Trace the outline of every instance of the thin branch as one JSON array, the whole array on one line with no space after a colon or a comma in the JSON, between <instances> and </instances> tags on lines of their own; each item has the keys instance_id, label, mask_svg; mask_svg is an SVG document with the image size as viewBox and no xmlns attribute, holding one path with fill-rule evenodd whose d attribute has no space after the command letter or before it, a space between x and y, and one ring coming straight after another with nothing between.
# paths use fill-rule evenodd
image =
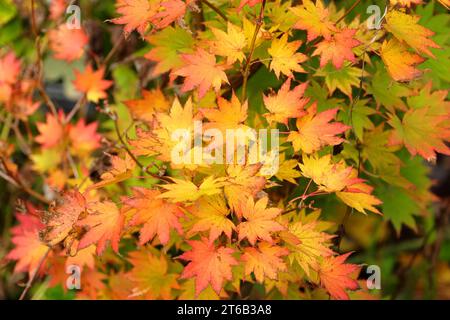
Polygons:
<instances>
[{"instance_id":1,"label":"thin branch","mask_svg":"<svg viewBox=\"0 0 450 320\"><path fill-rule=\"evenodd\" d=\"M37 266L29 278L29 279L19 299L19 300L23 300L30 289L38 273L47 257L51 250L50 246L47 251L45 253L41 258Z\"/></svg>"},{"instance_id":2,"label":"thin branch","mask_svg":"<svg viewBox=\"0 0 450 320\"><path fill-rule=\"evenodd\" d=\"M246 63L244 67L243 81L242 90L242 96L241 100L243 101L246 99L246 95L248 79L250 71L250 68L252 64L252 59L255 49L256 44L256 40L263 23L264 11L266 3L266 0L263 0L258 18L257 17L255 29L252 39L250 47L250 51L248 56L246 60Z\"/></svg>"},{"instance_id":3,"label":"thin branch","mask_svg":"<svg viewBox=\"0 0 450 320\"><path fill-rule=\"evenodd\" d=\"M343 20L352 10L353 12L353 9L362 1L360 0L356 0L353 4L336 22L336 24L337 24Z\"/></svg>"},{"instance_id":4,"label":"thin branch","mask_svg":"<svg viewBox=\"0 0 450 320\"><path fill-rule=\"evenodd\" d=\"M149 167L144 166L137 158L128 147L120 131L118 120L118 115L114 112L113 119L116 133L120 142L121 142L122 146L127 153L136 164L146 173L152 177L156 179L162 180L169 183L173 183L172 182L169 178L155 174L149 171Z\"/></svg>"},{"instance_id":5,"label":"thin branch","mask_svg":"<svg viewBox=\"0 0 450 320\"><path fill-rule=\"evenodd\" d=\"M203 3L218 14L223 20L227 22L228 20L227 16L223 13L223 11L207 0L199 0Z\"/></svg>"}]
</instances>

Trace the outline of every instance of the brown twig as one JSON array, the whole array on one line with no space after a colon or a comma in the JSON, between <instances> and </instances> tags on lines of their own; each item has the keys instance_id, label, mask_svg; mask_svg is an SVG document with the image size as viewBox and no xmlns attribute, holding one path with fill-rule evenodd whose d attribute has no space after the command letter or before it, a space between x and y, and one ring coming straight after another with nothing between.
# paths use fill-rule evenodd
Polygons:
<instances>
[{"instance_id":1,"label":"brown twig","mask_svg":"<svg viewBox=\"0 0 450 320\"><path fill-rule=\"evenodd\" d=\"M47 257L51 250L50 246L47 251L45 253L41 258L37 266L33 271L25 287L20 296L19 300L24 300L26 295L30 289L38 273Z\"/></svg>"},{"instance_id":2,"label":"brown twig","mask_svg":"<svg viewBox=\"0 0 450 320\"><path fill-rule=\"evenodd\" d=\"M263 0L258 18L257 17L256 23L255 30L251 41L250 50L249 54L248 54L244 68L243 79L242 92L242 96L241 100L244 101L246 98L247 85L252 59L256 45L256 42L258 34L261 28L263 23L264 11L266 3L266 0Z\"/></svg>"},{"instance_id":3,"label":"brown twig","mask_svg":"<svg viewBox=\"0 0 450 320\"><path fill-rule=\"evenodd\" d=\"M227 22L228 20L227 16L217 7L213 4L211 3L207 0L199 0L203 3L218 14L223 20Z\"/></svg>"},{"instance_id":4,"label":"brown twig","mask_svg":"<svg viewBox=\"0 0 450 320\"><path fill-rule=\"evenodd\" d=\"M336 24L337 24L343 20L352 10L353 12L353 9L362 1L360 0L356 0L352 5L336 22Z\"/></svg>"}]
</instances>

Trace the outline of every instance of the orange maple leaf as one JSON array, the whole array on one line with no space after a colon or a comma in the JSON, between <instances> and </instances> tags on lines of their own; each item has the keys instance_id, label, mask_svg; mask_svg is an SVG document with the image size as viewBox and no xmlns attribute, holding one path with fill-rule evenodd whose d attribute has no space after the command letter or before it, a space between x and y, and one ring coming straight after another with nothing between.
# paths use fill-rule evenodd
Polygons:
<instances>
[{"instance_id":1,"label":"orange maple leaf","mask_svg":"<svg viewBox=\"0 0 450 320\"><path fill-rule=\"evenodd\" d=\"M294 152L301 150L309 154L319 150L323 147L329 145L337 145L343 142L343 138L336 136L351 128L350 127L338 122L330 123L335 117L339 109L331 109L317 114L317 104L315 103L307 109L308 114L298 119L297 120L296 125L299 131L290 133L287 140L293 143Z\"/></svg>"},{"instance_id":2,"label":"orange maple leaf","mask_svg":"<svg viewBox=\"0 0 450 320\"><path fill-rule=\"evenodd\" d=\"M128 179L132 177L133 172L136 167L136 163L127 152L124 159L118 156L111 156L111 168L106 172L101 175L102 181L88 187L87 191L88 190L96 189L104 187L108 185L115 184Z\"/></svg>"},{"instance_id":3,"label":"orange maple leaf","mask_svg":"<svg viewBox=\"0 0 450 320\"><path fill-rule=\"evenodd\" d=\"M420 76L422 72L416 68L416 65L421 63L425 61L423 57L408 51L408 48L400 42L395 39L392 39L388 41L384 41L381 47L380 52L383 61L386 65L388 71L394 80L399 81L409 81L414 79Z\"/></svg>"},{"instance_id":4,"label":"orange maple leaf","mask_svg":"<svg viewBox=\"0 0 450 320\"><path fill-rule=\"evenodd\" d=\"M4 257L9 260L17 260L14 271L16 273L27 271L30 277L36 272L41 261L49 251L49 247L42 242L39 237L39 233L45 226L41 223L39 218L31 214L35 209L29 205L29 214L15 214L19 224L11 229L12 239L12 243L16 246Z\"/></svg>"},{"instance_id":5,"label":"orange maple leaf","mask_svg":"<svg viewBox=\"0 0 450 320\"><path fill-rule=\"evenodd\" d=\"M221 97L217 97L218 109L212 108L200 109L201 113L209 120L209 123L205 123L203 126L204 129L209 129L211 128L221 130L224 135L225 135L227 129L236 129L245 127L243 124L246 120L248 116L248 102L241 103L233 91L231 102Z\"/></svg>"},{"instance_id":6,"label":"orange maple leaf","mask_svg":"<svg viewBox=\"0 0 450 320\"><path fill-rule=\"evenodd\" d=\"M183 214L180 208L177 204L170 203L157 197L161 195L161 192L157 190L152 190L135 186L133 189L133 196L125 200L124 203L127 207L127 210L133 210L134 213L129 223L133 226L144 224L140 231L140 244L144 244L152 239L156 234L162 244L167 244L170 237L170 232L173 228L175 230L180 234L184 233L180 222L180 218Z\"/></svg>"},{"instance_id":7,"label":"orange maple leaf","mask_svg":"<svg viewBox=\"0 0 450 320\"><path fill-rule=\"evenodd\" d=\"M319 264L317 270L321 283L333 298L341 300L346 300L350 298L345 290L355 290L359 287L358 283L355 279L351 278L351 274L355 272L359 269L359 265L349 264L345 264L344 262L352 252L350 252L336 257L332 256L324 258Z\"/></svg>"},{"instance_id":8,"label":"orange maple leaf","mask_svg":"<svg viewBox=\"0 0 450 320\"><path fill-rule=\"evenodd\" d=\"M232 210L239 215L240 213L239 207L243 204L247 202L248 199L253 197L264 188L266 181L264 177L257 175L262 166L261 164L255 164L253 165L248 165L244 166L236 165L231 165L227 167L227 177L228 183L224 187L224 192L229 205Z\"/></svg>"},{"instance_id":9,"label":"orange maple leaf","mask_svg":"<svg viewBox=\"0 0 450 320\"><path fill-rule=\"evenodd\" d=\"M238 8L238 11L242 10L242 8L246 5L250 6L248 7L253 7L257 4L262 2L262 0L241 0Z\"/></svg>"},{"instance_id":10,"label":"orange maple leaf","mask_svg":"<svg viewBox=\"0 0 450 320\"><path fill-rule=\"evenodd\" d=\"M53 52L56 59L64 60L70 62L79 59L83 56L84 52L84 48L88 43L89 39L83 29L70 29L64 24L55 29L50 30L48 34L50 42L50 47Z\"/></svg>"},{"instance_id":11,"label":"orange maple leaf","mask_svg":"<svg viewBox=\"0 0 450 320\"><path fill-rule=\"evenodd\" d=\"M320 67L324 67L330 60L337 69L341 69L344 65L344 61L349 61L353 63L356 61L352 48L360 45L360 41L354 38L354 36L357 30L355 29L345 29L340 31L333 34L333 36L328 39L326 39L317 44L317 48L312 55L321 55L320 63Z\"/></svg>"},{"instance_id":12,"label":"orange maple leaf","mask_svg":"<svg viewBox=\"0 0 450 320\"><path fill-rule=\"evenodd\" d=\"M54 246L67 238L75 226L80 216L86 212L86 201L83 195L76 190L71 190L64 193L56 206L50 207L50 211L47 218L46 228L42 233L42 237L49 246Z\"/></svg>"},{"instance_id":13,"label":"orange maple leaf","mask_svg":"<svg viewBox=\"0 0 450 320\"><path fill-rule=\"evenodd\" d=\"M167 1L162 1L160 7L164 10L162 10L151 17L151 20L155 27L159 29L162 29L168 26L172 23L184 17L186 10L188 4L194 0L187 0L186 2L179 0L169 0Z\"/></svg>"},{"instance_id":14,"label":"orange maple leaf","mask_svg":"<svg viewBox=\"0 0 450 320\"><path fill-rule=\"evenodd\" d=\"M124 103L129 109L134 118L148 122L153 121L155 116L157 112L163 112L168 111L170 107L170 103L165 97L161 89L157 88L158 89L146 90L142 90L142 99L132 100L125 101Z\"/></svg>"},{"instance_id":15,"label":"orange maple leaf","mask_svg":"<svg viewBox=\"0 0 450 320\"><path fill-rule=\"evenodd\" d=\"M217 65L215 55L209 53L202 48L198 48L194 54L183 54L182 56L185 66L175 70L171 73L175 76L181 76L185 78L182 88L183 93L198 87L199 98L202 98L212 86L216 92L219 92L222 82L229 83L227 76L224 71L227 68L223 65Z\"/></svg>"},{"instance_id":16,"label":"orange maple leaf","mask_svg":"<svg viewBox=\"0 0 450 320\"><path fill-rule=\"evenodd\" d=\"M93 244L97 244L97 254L101 255L106 247L107 243L109 241L114 251L118 253L118 246L122 229L124 224L124 215L113 202L109 201L99 202L89 203L87 206L88 215L77 222L77 225L88 229L81 239L79 243L78 249L83 249Z\"/></svg>"},{"instance_id":17,"label":"orange maple leaf","mask_svg":"<svg viewBox=\"0 0 450 320\"><path fill-rule=\"evenodd\" d=\"M304 114L304 107L309 102L309 98L303 98L303 96L307 87L307 82L297 86L292 90L290 90L291 82L291 78L288 78L281 88L276 94L263 97L265 106L270 112L263 115L270 122L275 121L287 125L289 118L298 118Z\"/></svg>"},{"instance_id":18,"label":"orange maple leaf","mask_svg":"<svg viewBox=\"0 0 450 320\"><path fill-rule=\"evenodd\" d=\"M294 28L308 31L307 32L307 39L309 42L315 39L320 36L322 36L326 39L329 39L336 28L334 24L330 19L330 14L328 9L324 7L322 0L316 0L315 4L310 0L305 0L301 6L291 8L292 11L299 19L294 26Z\"/></svg>"},{"instance_id":19,"label":"orange maple leaf","mask_svg":"<svg viewBox=\"0 0 450 320\"><path fill-rule=\"evenodd\" d=\"M61 111L58 115L60 119L58 119L50 113L46 114L46 123L37 123L36 125L39 132L39 135L35 137L36 142L40 143L43 148L51 148L59 144L63 140L66 135L66 130L62 124L64 117L64 115Z\"/></svg>"},{"instance_id":20,"label":"orange maple leaf","mask_svg":"<svg viewBox=\"0 0 450 320\"><path fill-rule=\"evenodd\" d=\"M160 3L159 0L154 1L144 0L117 0L116 7L118 13L122 15L121 17L111 20L113 23L125 25L124 32L126 36L133 31L136 30L143 36L146 30L150 24L152 18L158 11L160 7Z\"/></svg>"},{"instance_id":21,"label":"orange maple leaf","mask_svg":"<svg viewBox=\"0 0 450 320\"><path fill-rule=\"evenodd\" d=\"M75 69L75 76L74 85L77 90L83 93L85 93L88 100L97 103L101 99L103 99L107 97L105 90L112 86L113 82L109 80L103 80L105 69L103 66L98 71L94 71L91 65L88 65L82 73Z\"/></svg>"},{"instance_id":22,"label":"orange maple leaf","mask_svg":"<svg viewBox=\"0 0 450 320\"><path fill-rule=\"evenodd\" d=\"M279 223L273 220L282 213L282 209L276 208L267 208L268 202L268 196L259 200L255 204L253 198L249 198L247 202L240 207L240 215L246 219L245 222L241 222L237 227L238 236L240 241L246 237L251 244L254 246L257 240L263 240L272 243L273 241L271 234L278 231L284 230L284 227Z\"/></svg>"},{"instance_id":23,"label":"orange maple leaf","mask_svg":"<svg viewBox=\"0 0 450 320\"><path fill-rule=\"evenodd\" d=\"M102 136L97 133L98 124L97 122L93 122L89 124L86 124L84 119L80 119L75 125L69 125L69 137L71 145L70 146L73 151L77 154L81 156L85 155L100 147L100 143Z\"/></svg>"},{"instance_id":24,"label":"orange maple leaf","mask_svg":"<svg viewBox=\"0 0 450 320\"><path fill-rule=\"evenodd\" d=\"M244 253L241 258L245 265L245 274L249 275L253 272L257 281L261 283L267 278L275 281L278 277L278 272L288 270L282 258L288 254L290 250L278 246L274 246L265 242L259 244L258 248L249 247L244 249Z\"/></svg>"},{"instance_id":25,"label":"orange maple leaf","mask_svg":"<svg viewBox=\"0 0 450 320\"><path fill-rule=\"evenodd\" d=\"M0 84L14 84L17 82L21 67L21 61L17 59L16 55L12 51L0 58Z\"/></svg>"},{"instance_id":26,"label":"orange maple leaf","mask_svg":"<svg viewBox=\"0 0 450 320\"><path fill-rule=\"evenodd\" d=\"M224 247L223 246L216 248L214 244L209 242L207 238L203 238L199 241L194 240L187 243L192 247L192 249L182 254L179 258L190 262L184 269L181 278L187 278L196 277L196 295L198 296L200 292L207 288L208 284L212 284L210 285L219 296L222 289L224 280L231 281L233 277L231 267L238 264L238 261L231 255L235 252L232 248Z\"/></svg>"}]
</instances>

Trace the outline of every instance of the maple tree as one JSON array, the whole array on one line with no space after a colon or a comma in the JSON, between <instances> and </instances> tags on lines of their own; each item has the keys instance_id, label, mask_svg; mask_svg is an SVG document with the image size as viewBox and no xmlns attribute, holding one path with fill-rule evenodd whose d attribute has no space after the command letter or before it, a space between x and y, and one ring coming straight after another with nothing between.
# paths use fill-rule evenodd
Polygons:
<instances>
[{"instance_id":1,"label":"maple tree","mask_svg":"<svg viewBox=\"0 0 450 320\"><path fill-rule=\"evenodd\" d=\"M448 1L395 0L379 1L380 17L368 16L369 1L275 0L104 0L94 5L78 0L82 15L77 27L65 11L73 0L27 1L4 0L0 7L0 197L6 205L0 210L2 234L0 279L26 276L27 286L14 289L10 297L32 298L37 290L48 299L57 291L60 298L99 299L311 299L403 298L431 297L448 298L449 270L448 190L437 192L437 174L430 178L430 168L450 154L450 103L448 99L450 65ZM367 288L365 265L381 265L383 290ZM82 288L74 293L66 287L67 268L72 266L80 267ZM266 141L255 136L278 131ZM261 155L265 141L270 147ZM242 144L251 145L242 153Z\"/></svg>"}]
</instances>

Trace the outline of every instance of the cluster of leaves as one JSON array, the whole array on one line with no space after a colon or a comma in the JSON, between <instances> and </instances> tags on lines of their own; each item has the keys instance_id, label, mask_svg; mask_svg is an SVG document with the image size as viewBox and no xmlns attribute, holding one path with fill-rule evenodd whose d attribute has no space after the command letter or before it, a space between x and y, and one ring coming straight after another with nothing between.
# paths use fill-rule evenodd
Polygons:
<instances>
[{"instance_id":1,"label":"cluster of leaves","mask_svg":"<svg viewBox=\"0 0 450 320\"><path fill-rule=\"evenodd\" d=\"M29 280L26 291L37 278L47 278L46 287L61 286L66 291L66 267L76 264L82 268L80 298L134 299L303 298L327 298L340 299L380 297L380 291L370 292L360 276L362 263L374 262L374 256L359 256L354 263L347 262L352 253L400 235L404 226L421 233L424 224L433 224L426 161L435 161L437 153L449 155L450 124L447 91L450 69L448 0L423 4L421 0L381 1L387 13L379 18L380 28L368 29L367 16L355 14L367 2L233 0L143 0L81 1L82 28L70 28L65 19L66 7L74 1L5 1L0 4L0 102L3 121L0 147L1 177L29 197L17 207L17 225L11 229L12 250L5 254L5 261L16 261L14 273L28 272ZM170 158L177 143L172 138L177 129L187 130L194 141L195 120L203 120L203 129L280 129L280 169L270 176L264 168L271 160L259 162L212 163L204 148L191 144L184 156L201 158L201 162L173 163ZM67 113L49 94L45 84L58 79L66 95L77 101ZM89 106L95 106L96 121L88 123ZM22 34L24 21L29 21L30 35ZM204 137L203 146L215 144ZM103 44L106 33L112 42ZM44 118L37 110L46 107Z\"/></svg>"}]
</instances>

